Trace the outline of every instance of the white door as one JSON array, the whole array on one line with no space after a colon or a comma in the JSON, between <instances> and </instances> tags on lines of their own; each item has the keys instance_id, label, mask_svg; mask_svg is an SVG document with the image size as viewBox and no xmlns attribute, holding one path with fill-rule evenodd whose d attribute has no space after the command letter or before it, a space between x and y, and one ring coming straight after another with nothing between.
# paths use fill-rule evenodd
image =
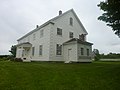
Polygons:
<instances>
[{"instance_id":1,"label":"white door","mask_svg":"<svg viewBox=\"0 0 120 90\"><path fill-rule=\"evenodd\" d=\"M68 61L72 61L72 49L68 49Z\"/></svg>"}]
</instances>

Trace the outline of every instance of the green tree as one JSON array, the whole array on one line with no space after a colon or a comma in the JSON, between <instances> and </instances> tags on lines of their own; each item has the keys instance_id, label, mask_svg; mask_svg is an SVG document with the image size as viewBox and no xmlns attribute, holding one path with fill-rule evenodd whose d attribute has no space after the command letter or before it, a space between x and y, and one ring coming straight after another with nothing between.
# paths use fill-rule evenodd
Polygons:
<instances>
[{"instance_id":1,"label":"green tree","mask_svg":"<svg viewBox=\"0 0 120 90\"><path fill-rule=\"evenodd\" d=\"M12 45L11 48L12 49L8 51L12 53L11 54L14 56L12 57L16 57L16 45Z\"/></svg>"},{"instance_id":2,"label":"green tree","mask_svg":"<svg viewBox=\"0 0 120 90\"><path fill-rule=\"evenodd\" d=\"M99 8L105 12L100 16L99 15L98 20L102 20L102 21L106 22L107 26L110 26L114 32L114 33L120 37L120 0L108 0L100 2L100 4L98 4L98 7L101 7Z\"/></svg>"},{"instance_id":3,"label":"green tree","mask_svg":"<svg viewBox=\"0 0 120 90\"><path fill-rule=\"evenodd\" d=\"M98 49L94 49L93 52L95 54L94 59L96 61L100 60L100 56L99 51Z\"/></svg>"}]
</instances>

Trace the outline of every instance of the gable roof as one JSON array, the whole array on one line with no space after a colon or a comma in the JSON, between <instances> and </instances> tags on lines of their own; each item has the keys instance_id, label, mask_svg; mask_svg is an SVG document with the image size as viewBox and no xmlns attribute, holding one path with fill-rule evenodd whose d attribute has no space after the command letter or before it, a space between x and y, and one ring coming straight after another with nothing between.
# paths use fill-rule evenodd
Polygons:
<instances>
[{"instance_id":1,"label":"gable roof","mask_svg":"<svg viewBox=\"0 0 120 90\"><path fill-rule=\"evenodd\" d=\"M92 43L88 43L90 42L83 41L77 38L73 38L63 43L65 45L66 44L70 44L70 43L75 41L77 43L85 45L89 45L90 46L94 44Z\"/></svg>"},{"instance_id":2,"label":"gable roof","mask_svg":"<svg viewBox=\"0 0 120 90\"><path fill-rule=\"evenodd\" d=\"M17 40L18 41L22 39L35 32L47 25L51 23L51 24L55 24L54 23L53 21L57 19L70 12L72 12L80 25L86 34L88 34L86 30L80 20L76 14L73 9L71 9L69 10L64 13L53 18L43 24L37 28L28 33L22 37Z\"/></svg>"}]
</instances>

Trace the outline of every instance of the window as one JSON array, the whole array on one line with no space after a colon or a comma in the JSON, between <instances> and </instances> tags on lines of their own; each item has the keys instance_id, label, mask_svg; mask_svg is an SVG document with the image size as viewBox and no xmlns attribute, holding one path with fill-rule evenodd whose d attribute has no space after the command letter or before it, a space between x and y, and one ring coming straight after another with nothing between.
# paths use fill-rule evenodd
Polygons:
<instances>
[{"instance_id":1,"label":"window","mask_svg":"<svg viewBox=\"0 0 120 90\"><path fill-rule=\"evenodd\" d=\"M41 44L39 47L39 55L42 55L42 51L43 47Z\"/></svg>"},{"instance_id":2,"label":"window","mask_svg":"<svg viewBox=\"0 0 120 90\"><path fill-rule=\"evenodd\" d=\"M89 56L89 49L87 49L87 56Z\"/></svg>"},{"instance_id":3,"label":"window","mask_svg":"<svg viewBox=\"0 0 120 90\"><path fill-rule=\"evenodd\" d=\"M69 32L69 38L73 38L73 32Z\"/></svg>"},{"instance_id":4,"label":"window","mask_svg":"<svg viewBox=\"0 0 120 90\"><path fill-rule=\"evenodd\" d=\"M84 48L81 48L81 55L84 55Z\"/></svg>"},{"instance_id":5,"label":"window","mask_svg":"<svg viewBox=\"0 0 120 90\"><path fill-rule=\"evenodd\" d=\"M25 50L23 50L22 53L22 57L24 57Z\"/></svg>"},{"instance_id":6,"label":"window","mask_svg":"<svg viewBox=\"0 0 120 90\"><path fill-rule=\"evenodd\" d=\"M44 33L44 30L41 30L40 33L40 38L43 37Z\"/></svg>"},{"instance_id":7,"label":"window","mask_svg":"<svg viewBox=\"0 0 120 90\"><path fill-rule=\"evenodd\" d=\"M81 35L79 35L79 39L83 41L85 41L85 35L83 34Z\"/></svg>"},{"instance_id":8,"label":"window","mask_svg":"<svg viewBox=\"0 0 120 90\"><path fill-rule=\"evenodd\" d=\"M57 29L57 35L62 35L62 29L58 28Z\"/></svg>"},{"instance_id":9,"label":"window","mask_svg":"<svg viewBox=\"0 0 120 90\"><path fill-rule=\"evenodd\" d=\"M70 17L70 25L73 26L73 19L74 18Z\"/></svg>"},{"instance_id":10,"label":"window","mask_svg":"<svg viewBox=\"0 0 120 90\"><path fill-rule=\"evenodd\" d=\"M35 40L36 36L37 35L33 34L33 40Z\"/></svg>"},{"instance_id":11,"label":"window","mask_svg":"<svg viewBox=\"0 0 120 90\"><path fill-rule=\"evenodd\" d=\"M36 47L32 47L32 54L34 57L35 48Z\"/></svg>"},{"instance_id":12,"label":"window","mask_svg":"<svg viewBox=\"0 0 120 90\"><path fill-rule=\"evenodd\" d=\"M62 45L58 44L56 46L56 55L62 55Z\"/></svg>"}]
</instances>

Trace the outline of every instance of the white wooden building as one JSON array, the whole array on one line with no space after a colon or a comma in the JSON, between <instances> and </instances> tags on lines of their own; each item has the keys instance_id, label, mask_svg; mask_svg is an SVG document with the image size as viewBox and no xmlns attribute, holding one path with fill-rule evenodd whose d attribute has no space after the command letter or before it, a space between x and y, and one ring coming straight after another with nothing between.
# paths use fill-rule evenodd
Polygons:
<instances>
[{"instance_id":1,"label":"white wooden building","mask_svg":"<svg viewBox=\"0 0 120 90\"><path fill-rule=\"evenodd\" d=\"M70 10L64 13L61 12L63 11L59 11L59 15L52 19L46 22L40 26L36 25L38 26L33 30L17 40L18 42L17 47L16 58L20 58L27 61L58 61L71 62L69 61L78 62L91 62L92 47L92 43L87 42L86 37L87 33L88 34L81 22L76 14L73 9Z\"/></svg>"}]
</instances>

